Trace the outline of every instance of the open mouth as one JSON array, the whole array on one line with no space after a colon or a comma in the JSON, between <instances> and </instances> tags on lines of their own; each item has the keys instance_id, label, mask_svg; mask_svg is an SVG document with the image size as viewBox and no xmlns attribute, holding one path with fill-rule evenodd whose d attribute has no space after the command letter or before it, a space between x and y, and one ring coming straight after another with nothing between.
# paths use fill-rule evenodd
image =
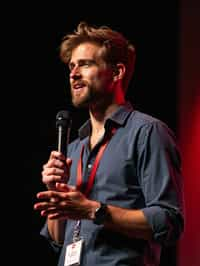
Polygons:
<instances>
[{"instance_id":1,"label":"open mouth","mask_svg":"<svg viewBox=\"0 0 200 266\"><path fill-rule=\"evenodd\" d=\"M86 85L84 83L80 82L78 83L73 84L73 86L72 87L74 92L78 92L77 93L82 91L82 90Z\"/></svg>"}]
</instances>

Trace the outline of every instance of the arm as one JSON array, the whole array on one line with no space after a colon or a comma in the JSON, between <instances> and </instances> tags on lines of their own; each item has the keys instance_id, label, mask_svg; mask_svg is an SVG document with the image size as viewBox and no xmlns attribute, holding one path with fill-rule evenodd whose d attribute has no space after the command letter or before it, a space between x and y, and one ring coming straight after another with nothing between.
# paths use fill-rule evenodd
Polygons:
<instances>
[{"instance_id":1,"label":"arm","mask_svg":"<svg viewBox=\"0 0 200 266\"><path fill-rule=\"evenodd\" d=\"M99 209L100 203L96 201L88 199L79 191L74 188L67 185L57 183L57 191L46 191L38 193L38 198L42 200L46 200L46 203L42 202L38 203L35 207L36 209L41 211L41 216L47 216L48 229L52 239L58 243L62 243L63 239L64 230L66 218L77 220L83 219L87 219L93 221L95 216L95 212L98 207ZM118 207L112 205L108 205L106 218L104 222L104 226L114 231L124 234L129 237L133 237L147 239L151 239L152 235L152 230L148 223L147 219L144 215L143 211L139 210L130 210ZM57 201L51 201L52 198L57 199Z\"/></svg>"},{"instance_id":2,"label":"arm","mask_svg":"<svg viewBox=\"0 0 200 266\"><path fill-rule=\"evenodd\" d=\"M137 170L138 174L138 178L142 189L146 204L146 207L142 209L143 212L153 232L153 238L155 241L165 243L165 244L176 241L180 236L183 230L184 225L183 200L182 183L183 179L181 171L181 161L174 134L166 125L159 121L144 126L142 136L138 145L138 166Z\"/></svg>"},{"instance_id":3,"label":"arm","mask_svg":"<svg viewBox=\"0 0 200 266\"><path fill-rule=\"evenodd\" d=\"M65 229L66 224L66 220L59 220L61 219L52 220L48 218L47 217L47 221L48 231L52 240L56 242L57 244L62 245L64 241Z\"/></svg>"},{"instance_id":4,"label":"arm","mask_svg":"<svg viewBox=\"0 0 200 266\"><path fill-rule=\"evenodd\" d=\"M166 207L160 207L158 201L157 206L149 206L142 210L134 210L126 209L111 205L108 205L108 214L104 222L104 226L116 232L119 232L129 237L138 238L149 240L153 238L158 241L166 241L169 233L171 234ZM95 216L95 210L100 207L100 203L96 201L88 199L79 191L75 188L71 188L67 185L57 183L57 191L46 191L38 193L38 198L42 200L46 200L45 203L41 202L37 204L36 209L40 210L42 215L43 216L48 216L49 226L56 226L50 229L52 233L51 234L54 240L57 233L59 237L56 225L59 220L62 221L68 219L80 220L81 219L87 219L93 221ZM53 202L52 203L51 198L55 198L58 200ZM169 214L173 214L173 211L169 209ZM174 215L176 221L178 216ZM57 242L61 241L57 238ZM178 228L180 225L178 222ZM61 230L60 226L58 230ZM62 237L62 230L61 235Z\"/></svg>"},{"instance_id":5,"label":"arm","mask_svg":"<svg viewBox=\"0 0 200 266\"><path fill-rule=\"evenodd\" d=\"M182 177L180 171L180 161L174 141L163 126L155 124L143 129L144 134L141 138L138 150L138 170L137 168L138 177L144 196L146 204L145 208L138 210L129 210L110 205L108 207L108 216L104 224L105 227L128 236L145 239L154 239L155 241L167 243L178 238L183 229L182 197L181 192L182 188L181 183ZM44 199L48 199L45 206L41 205L37 207L42 211L42 214L52 220L68 218L77 220L80 219L86 219L93 220L95 211L99 206L99 202L87 199L83 194L75 189L71 192L69 186L62 184L58 184L56 191L41 192L39 198ZM53 203L48 201L53 197L59 199L58 202Z\"/></svg>"},{"instance_id":6,"label":"arm","mask_svg":"<svg viewBox=\"0 0 200 266\"><path fill-rule=\"evenodd\" d=\"M66 160L64 156L59 152L55 151L53 151L50 155L48 162L43 166L42 176L42 180L43 182L46 186L49 192L50 191L55 191L57 190L56 185L56 183L66 183L68 179L70 166L71 166L71 160L69 159ZM64 240L66 221L67 218L63 219L56 219L52 220L47 216L46 224L45 225L42 230L42 234L47 236L48 234L48 238L52 239L55 243L60 244L62 244ZM49 201L51 202L56 202L58 198L50 198ZM37 210L38 203L36 203L33 207ZM46 202L42 202L43 206ZM43 212L40 213L43 215Z\"/></svg>"},{"instance_id":7,"label":"arm","mask_svg":"<svg viewBox=\"0 0 200 266\"><path fill-rule=\"evenodd\" d=\"M129 236L146 239L151 239L151 238L157 242L161 242L166 244L177 240L183 230L184 221L183 210L182 180L180 155L175 141L175 137L171 130L164 124L158 120L154 122L146 124L141 128L140 137L138 141L137 154L137 177L142 190L145 201L145 205L143 209L139 210L127 210L112 206L108 206L109 215L109 219L107 219L105 225L111 229L120 232Z\"/></svg>"},{"instance_id":8,"label":"arm","mask_svg":"<svg viewBox=\"0 0 200 266\"><path fill-rule=\"evenodd\" d=\"M125 235L129 237L140 238L144 239L149 240L152 238L152 230L144 214L141 210L132 210L126 209L111 205L107 205L107 213L106 218L103 224L104 224L105 227L110 229L110 230L118 232ZM91 213L91 219L94 219L95 215L95 210L100 204L101 203L97 202L95 207Z\"/></svg>"}]
</instances>

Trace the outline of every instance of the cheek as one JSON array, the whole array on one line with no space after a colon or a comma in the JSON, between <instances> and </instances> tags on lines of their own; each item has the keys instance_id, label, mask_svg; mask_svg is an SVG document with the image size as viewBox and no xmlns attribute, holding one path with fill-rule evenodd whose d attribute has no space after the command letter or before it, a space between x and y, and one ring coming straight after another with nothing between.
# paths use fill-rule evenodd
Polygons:
<instances>
[{"instance_id":1,"label":"cheek","mask_svg":"<svg viewBox=\"0 0 200 266\"><path fill-rule=\"evenodd\" d=\"M101 75L100 79L101 85L105 88L109 89L110 90L113 86L113 79L112 75L109 74L111 73L105 73Z\"/></svg>"},{"instance_id":2,"label":"cheek","mask_svg":"<svg viewBox=\"0 0 200 266\"><path fill-rule=\"evenodd\" d=\"M89 72L91 73L85 73L84 78L89 81L89 83L93 84L94 85L101 84L103 79L103 76L99 73L93 73Z\"/></svg>"},{"instance_id":3,"label":"cheek","mask_svg":"<svg viewBox=\"0 0 200 266\"><path fill-rule=\"evenodd\" d=\"M90 72L87 72L87 70L84 74L84 78L90 83L97 88L105 87L109 87L112 86L113 81L113 77L109 71Z\"/></svg>"}]
</instances>

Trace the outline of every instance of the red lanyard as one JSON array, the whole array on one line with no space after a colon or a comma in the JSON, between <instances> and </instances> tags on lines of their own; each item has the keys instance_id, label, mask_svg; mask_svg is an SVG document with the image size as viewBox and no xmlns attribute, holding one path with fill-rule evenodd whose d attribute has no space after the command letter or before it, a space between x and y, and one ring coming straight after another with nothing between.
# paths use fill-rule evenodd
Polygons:
<instances>
[{"instance_id":1,"label":"red lanyard","mask_svg":"<svg viewBox=\"0 0 200 266\"><path fill-rule=\"evenodd\" d=\"M106 137L105 138L103 143L99 149L98 153L97 154L91 171L84 194L85 194L87 197L90 192L93 186L96 173L99 163L108 144L108 143L113 135L115 133L116 129L113 129L110 134ZM84 145L83 144L81 151L80 157L78 162L77 173L77 188L79 191L81 187L83 182L82 174L82 165L83 165L82 161L84 149Z\"/></svg>"}]
</instances>

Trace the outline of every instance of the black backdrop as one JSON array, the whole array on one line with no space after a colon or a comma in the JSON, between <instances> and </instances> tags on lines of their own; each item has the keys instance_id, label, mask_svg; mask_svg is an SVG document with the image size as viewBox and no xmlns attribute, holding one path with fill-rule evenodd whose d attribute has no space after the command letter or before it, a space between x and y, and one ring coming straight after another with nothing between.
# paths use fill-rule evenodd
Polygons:
<instances>
[{"instance_id":1,"label":"black backdrop","mask_svg":"<svg viewBox=\"0 0 200 266\"><path fill-rule=\"evenodd\" d=\"M5 54L7 59L5 65L7 76L6 90L8 94L7 109L12 110L11 139L12 163L9 164L9 172L12 177L7 179L12 185L12 192L11 196L12 210L9 208L9 245L6 244L5 249L8 253L6 265L11 265L12 260L19 265L56 265L56 258L44 239L39 236L40 229L44 221L33 209L36 193L44 188L41 182L41 174L42 166L47 160L50 150L54 148L56 143L55 116L58 111L65 108L70 103L69 88L64 67L58 58L58 48L61 39L64 34L74 29L79 21L84 20L95 25L108 25L121 32L135 44L137 52L136 71L127 95L130 100L139 109L164 120L172 129L176 132L176 122L177 86L179 54L179 6L178 1L174 0L164 4L159 1L146 1L100 2L79 2L67 4L60 3L46 4L37 3L13 4L5 8L6 16L4 20L5 30L4 42L6 46ZM74 112L71 140L76 137L78 127L87 119L87 111ZM167 251L163 265L175 265L176 252L174 248Z\"/></svg>"}]
</instances>

